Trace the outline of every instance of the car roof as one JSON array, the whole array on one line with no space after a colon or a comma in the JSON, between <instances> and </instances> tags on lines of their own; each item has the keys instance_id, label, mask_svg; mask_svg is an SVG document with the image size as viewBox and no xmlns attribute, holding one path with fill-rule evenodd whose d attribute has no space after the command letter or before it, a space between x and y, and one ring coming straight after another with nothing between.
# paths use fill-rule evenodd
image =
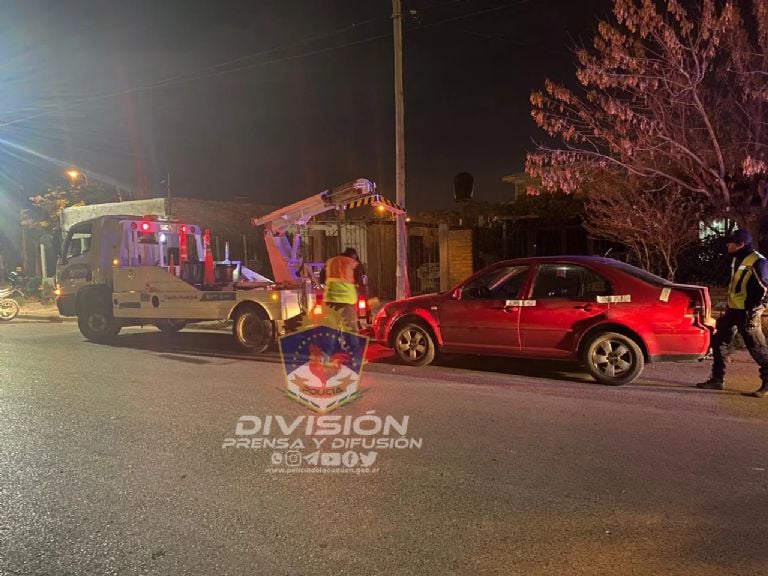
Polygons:
<instances>
[{"instance_id":1,"label":"car roof","mask_svg":"<svg viewBox=\"0 0 768 576\"><path fill-rule=\"evenodd\" d=\"M494 263L492 266L529 263L564 262L562 261L602 264L612 264L620 261L614 259L600 256L578 255L559 255L555 256L536 256L505 260Z\"/></svg>"}]
</instances>

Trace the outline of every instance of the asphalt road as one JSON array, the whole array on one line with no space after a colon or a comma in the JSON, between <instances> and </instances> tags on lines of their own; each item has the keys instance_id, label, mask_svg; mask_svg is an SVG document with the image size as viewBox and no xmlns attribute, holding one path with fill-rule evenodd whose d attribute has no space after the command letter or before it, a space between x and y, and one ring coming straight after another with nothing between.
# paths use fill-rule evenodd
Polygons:
<instances>
[{"instance_id":1,"label":"asphalt road","mask_svg":"<svg viewBox=\"0 0 768 576\"><path fill-rule=\"evenodd\" d=\"M169 338L152 329L127 331L113 347L84 342L73 324L15 322L0 326L0 575L397 575L755 575L768 575L768 400L697 390L691 385L709 374L705 363L651 365L636 384L620 388L599 386L570 366L502 360L453 359L433 368L409 369L382 360L365 366L362 398L331 414L358 418L373 410L378 417L409 418L407 435L422 447L378 449L374 473L279 473L272 463L273 449L223 447L242 415L281 417L285 423L312 413L280 392L285 375L276 353L256 359L232 353L226 334L185 332ZM757 388L756 369L742 352L729 367L730 383L742 391Z\"/></svg>"}]
</instances>

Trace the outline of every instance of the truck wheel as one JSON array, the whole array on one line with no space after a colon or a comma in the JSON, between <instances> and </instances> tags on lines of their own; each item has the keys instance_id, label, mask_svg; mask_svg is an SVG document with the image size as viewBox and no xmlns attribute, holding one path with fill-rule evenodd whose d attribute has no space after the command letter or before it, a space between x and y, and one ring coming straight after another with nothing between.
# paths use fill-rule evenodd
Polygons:
<instances>
[{"instance_id":1,"label":"truck wheel","mask_svg":"<svg viewBox=\"0 0 768 576\"><path fill-rule=\"evenodd\" d=\"M171 319L166 319L156 322L155 324L158 329L164 333L175 333L180 331L186 326L187 322L183 320Z\"/></svg>"},{"instance_id":2,"label":"truck wheel","mask_svg":"<svg viewBox=\"0 0 768 576\"><path fill-rule=\"evenodd\" d=\"M406 323L397 329L394 339L394 350L397 357L402 363L413 366L425 366L429 364L434 360L436 353L436 349L434 339L429 330L419 323Z\"/></svg>"},{"instance_id":3,"label":"truck wheel","mask_svg":"<svg viewBox=\"0 0 768 576\"><path fill-rule=\"evenodd\" d=\"M121 328L119 322L114 319L110 302L102 298L96 298L91 302L86 304L83 310L78 311L78 326L83 336L90 341L102 343L108 342L117 336Z\"/></svg>"},{"instance_id":4,"label":"truck wheel","mask_svg":"<svg viewBox=\"0 0 768 576\"><path fill-rule=\"evenodd\" d=\"M9 321L14 319L18 314L20 309L19 305L15 300L11 299L0 299L0 321Z\"/></svg>"},{"instance_id":5,"label":"truck wheel","mask_svg":"<svg viewBox=\"0 0 768 576\"><path fill-rule=\"evenodd\" d=\"M272 340L272 324L264 311L253 308L248 308L238 313L233 324L233 336L238 347L243 350L257 354L264 352L269 346Z\"/></svg>"},{"instance_id":6,"label":"truck wheel","mask_svg":"<svg viewBox=\"0 0 768 576\"><path fill-rule=\"evenodd\" d=\"M642 351L635 341L620 333L606 332L593 337L584 348L582 360L590 374L598 383L616 386L632 383L641 373L644 366L644 359Z\"/></svg>"}]
</instances>

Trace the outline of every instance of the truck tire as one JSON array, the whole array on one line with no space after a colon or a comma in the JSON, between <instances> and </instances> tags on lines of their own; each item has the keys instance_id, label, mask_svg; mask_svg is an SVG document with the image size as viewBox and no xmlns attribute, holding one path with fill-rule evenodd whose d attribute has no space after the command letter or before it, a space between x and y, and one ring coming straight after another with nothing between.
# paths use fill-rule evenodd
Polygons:
<instances>
[{"instance_id":1,"label":"truck tire","mask_svg":"<svg viewBox=\"0 0 768 576\"><path fill-rule=\"evenodd\" d=\"M119 322L113 316L111 302L103 296L98 296L89 302L84 303L82 309L78 310L78 326L82 335L87 339L94 342L103 343L108 342L115 338L121 329Z\"/></svg>"},{"instance_id":2,"label":"truck tire","mask_svg":"<svg viewBox=\"0 0 768 576\"><path fill-rule=\"evenodd\" d=\"M269 346L272 341L273 333L272 323L264 311L255 307L250 307L244 309L237 314L234 320L233 327L233 335L237 346L242 350L257 354L264 352Z\"/></svg>"},{"instance_id":3,"label":"truck tire","mask_svg":"<svg viewBox=\"0 0 768 576\"><path fill-rule=\"evenodd\" d=\"M187 324L187 322L183 320L171 319L163 319L165 320L160 320L155 323L156 327L163 333L176 333L183 329Z\"/></svg>"}]
</instances>

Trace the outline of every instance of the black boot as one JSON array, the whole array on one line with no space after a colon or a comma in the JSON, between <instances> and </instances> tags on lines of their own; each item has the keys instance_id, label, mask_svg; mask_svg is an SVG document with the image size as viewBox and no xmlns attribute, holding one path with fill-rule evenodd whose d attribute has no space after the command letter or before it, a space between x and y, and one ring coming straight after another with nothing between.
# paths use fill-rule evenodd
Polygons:
<instances>
[{"instance_id":1,"label":"black boot","mask_svg":"<svg viewBox=\"0 0 768 576\"><path fill-rule=\"evenodd\" d=\"M725 387L724 380L721 376L720 378L712 376L707 381L696 384L697 388L703 389L718 390L723 390Z\"/></svg>"}]
</instances>

